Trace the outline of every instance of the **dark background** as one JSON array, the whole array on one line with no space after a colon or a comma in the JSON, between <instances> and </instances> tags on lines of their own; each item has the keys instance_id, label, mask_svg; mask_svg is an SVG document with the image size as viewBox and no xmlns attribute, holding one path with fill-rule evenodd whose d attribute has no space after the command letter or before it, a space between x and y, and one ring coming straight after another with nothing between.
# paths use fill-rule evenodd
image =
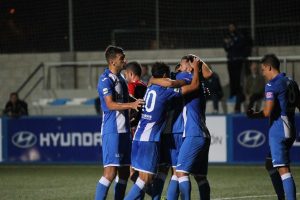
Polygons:
<instances>
[{"instance_id":1,"label":"dark background","mask_svg":"<svg viewBox=\"0 0 300 200\"><path fill-rule=\"evenodd\" d=\"M73 0L73 17L74 51L87 51L104 50L107 45L112 43L113 37L116 44L128 49L151 49L156 48L156 22L155 18L156 14L155 0L112 0L108 1L96 0ZM228 24L234 22L246 36L250 37L250 0L184 0L159 0L159 20L160 34L159 49L168 49L222 47L223 38L226 32ZM45 52L58 52L69 51L69 41L68 0L0 0L0 53ZM254 46L287 46L300 44L300 0L255 0L255 35Z\"/></svg>"}]
</instances>

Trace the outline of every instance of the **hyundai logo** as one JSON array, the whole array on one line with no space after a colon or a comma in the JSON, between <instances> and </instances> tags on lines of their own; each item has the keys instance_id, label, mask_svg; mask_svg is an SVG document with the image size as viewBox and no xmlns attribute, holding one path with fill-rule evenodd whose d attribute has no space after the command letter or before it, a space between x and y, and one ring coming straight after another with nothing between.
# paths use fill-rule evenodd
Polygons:
<instances>
[{"instance_id":1,"label":"hyundai logo","mask_svg":"<svg viewBox=\"0 0 300 200\"><path fill-rule=\"evenodd\" d=\"M32 133L27 131L21 131L16 133L15 133L12 138L12 143L16 146L20 148L27 148L31 147L35 145L37 141L37 137Z\"/></svg>"},{"instance_id":2,"label":"hyundai logo","mask_svg":"<svg viewBox=\"0 0 300 200\"><path fill-rule=\"evenodd\" d=\"M266 138L264 134L256 130L247 130L239 134L237 139L239 144L245 147L250 148L256 148L264 144Z\"/></svg>"}]
</instances>

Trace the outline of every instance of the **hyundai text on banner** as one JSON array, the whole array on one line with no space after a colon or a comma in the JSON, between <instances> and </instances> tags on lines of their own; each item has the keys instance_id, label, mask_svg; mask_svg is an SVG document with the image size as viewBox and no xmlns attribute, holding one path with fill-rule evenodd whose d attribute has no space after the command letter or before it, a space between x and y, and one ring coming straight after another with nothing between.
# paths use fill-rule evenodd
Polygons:
<instances>
[{"instance_id":1,"label":"hyundai text on banner","mask_svg":"<svg viewBox=\"0 0 300 200\"><path fill-rule=\"evenodd\" d=\"M33 117L28 118L12 119L7 119L7 132L8 130L7 139L7 161L31 161L54 162L98 162L102 161L101 144L101 136L100 132L101 124L101 119L98 117L39 117L41 118Z\"/></svg>"}]
</instances>

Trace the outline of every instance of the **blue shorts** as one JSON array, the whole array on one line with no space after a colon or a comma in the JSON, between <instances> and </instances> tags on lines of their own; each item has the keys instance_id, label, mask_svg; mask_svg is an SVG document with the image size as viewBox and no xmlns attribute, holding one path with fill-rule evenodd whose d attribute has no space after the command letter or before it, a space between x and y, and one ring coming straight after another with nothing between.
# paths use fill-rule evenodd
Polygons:
<instances>
[{"instance_id":1,"label":"blue shorts","mask_svg":"<svg viewBox=\"0 0 300 200\"><path fill-rule=\"evenodd\" d=\"M169 167L172 166L172 167L176 167L179 153L183 140L182 133L174 133L172 134L163 134L161 138L161 157L160 164L165 165Z\"/></svg>"},{"instance_id":2,"label":"blue shorts","mask_svg":"<svg viewBox=\"0 0 300 200\"><path fill-rule=\"evenodd\" d=\"M208 163L208 158L210 143L210 139L201 137L186 137L184 140L179 153L178 160L176 168L176 171L190 174L199 175L207 175Z\"/></svg>"},{"instance_id":3,"label":"blue shorts","mask_svg":"<svg viewBox=\"0 0 300 200\"><path fill-rule=\"evenodd\" d=\"M122 133L120 134L104 134L102 137L102 143L103 163L104 167L111 166L124 166L128 165L128 167L131 163L131 146L132 142L131 135L130 133Z\"/></svg>"},{"instance_id":4,"label":"blue shorts","mask_svg":"<svg viewBox=\"0 0 300 200\"><path fill-rule=\"evenodd\" d=\"M295 137L293 136L290 138L286 138L285 135L283 123L275 123L270 127L269 134L269 144L270 148L273 167L288 166L290 163L289 153L292 146L295 140Z\"/></svg>"},{"instance_id":5,"label":"blue shorts","mask_svg":"<svg viewBox=\"0 0 300 200\"><path fill-rule=\"evenodd\" d=\"M131 155L132 161L132 166L135 170L151 174L156 174L157 170L157 166L159 161L159 142L149 141L133 141L132 146L132 151Z\"/></svg>"}]
</instances>

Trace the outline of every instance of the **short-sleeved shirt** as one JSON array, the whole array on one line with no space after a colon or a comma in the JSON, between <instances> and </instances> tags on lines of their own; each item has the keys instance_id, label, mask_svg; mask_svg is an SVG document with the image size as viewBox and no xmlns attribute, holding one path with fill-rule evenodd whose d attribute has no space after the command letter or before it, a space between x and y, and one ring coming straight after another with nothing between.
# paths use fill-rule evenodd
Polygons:
<instances>
[{"instance_id":1,"label":"short-sleeved shirt","mask_svg":"<svg viewBox=\"0 0 300 200\"><path fill-rule=\"evenodd\" d=\"M134 140L139 141L153 141L157 142L160 141L160 136L164 128L166 123L166 119L167 105L170 100L181 96L181 90L177 88L167 88L160 86L156 85L152 85L148 87L146 93L144 97L145 103L142 113L141 119L139 122L137 129L135 133Z\"/></svg>"},{"instance_id":2,"label":"short-sleeved shirt","mask_svg":"<svg viewBox=\"0 0 300 200\"><path fill-rule=\"evenodd\" d=\"M205 124L205 103L206 99L204 89L202 83L199 87L199 90L193 92L184 96L184 105L183 112L184 126L184 130L183 137L188 137L190 136L195 137L206 137L204 138L210 137L209 133ZM190 73L183 73L180 75L184 76L191 81L192 79L192 74Z\"/></svg>"},{"instance_id":3,"label":"short-sleeved shirt","mask_svg":"<svg viewBox=\"0 0 300 200\"><path fill-rule=\"evenodd\" d=\"M295 110L296 106L300 99L299 90L298 84L293 80L291 78L287 77L285 73L280 73L265 85L265 100L274 101L275 104L270 116L270 126L276 126L276 123L280 123L284 122L286 128L291 129L285 133L286 137L291 137L287 134L294 134L295 130Z\"/></svg>"},{"instance_id":4,"label":"short-sleeved shirt","mask_svg":"<svg viewBox=\"0 0 300 200\"><path fill-rule=\"evenodd\" d=\"M124 110L120 111L116 110L110 110L107 106L104 98L107 96L112 96L114 102L124 103L128 103L128 92L127 85L123 77L119 74L115 75L108 69L106 69L103 74L99 77L98 86L97 87L101 104L102 112L103 110L101 132L102 134L125 133L129 133L129 119L128 110Z\"/></svg>"}]
</instances>

